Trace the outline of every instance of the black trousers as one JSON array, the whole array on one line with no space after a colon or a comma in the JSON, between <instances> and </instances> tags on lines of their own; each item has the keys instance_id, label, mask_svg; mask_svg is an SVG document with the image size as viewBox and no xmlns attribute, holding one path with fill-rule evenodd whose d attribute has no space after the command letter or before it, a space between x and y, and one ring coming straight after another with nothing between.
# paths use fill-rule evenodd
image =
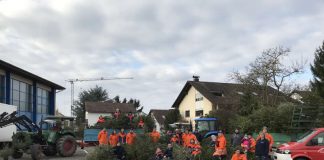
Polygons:
<instances>
[{"instance_id":1,"label":"black trousers","mask_svg":"<svg viewBox=\"0 0 324 160\"><path fill-rule=\"evenodd\" d=\"M269 160L269 156L255 156L256 160Z\"/></svg>"}]
</instances>

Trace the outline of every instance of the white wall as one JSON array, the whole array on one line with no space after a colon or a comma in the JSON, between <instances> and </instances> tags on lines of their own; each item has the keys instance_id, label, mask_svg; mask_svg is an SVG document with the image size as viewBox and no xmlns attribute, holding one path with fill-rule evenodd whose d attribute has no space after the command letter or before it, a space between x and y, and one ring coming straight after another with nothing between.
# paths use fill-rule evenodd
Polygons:
<instances>
[{"instance_id":1,"label":"white wall","mask_svg":"<svg viewBox=\"0 0 324 160\"><path fill-rule=\"evenodd\" d=\"M161 132L161 127L157 120L156 119L153 114L151 116L154 120L156 128L157 131L160 132Z\"/></svg>"},{"instance_id":2,"label":"white wall","mask_svg":"<svg viewBox=\"0 0 324 160\"><path fill-rule=\"evenodd\" d=\"M179 105L179 111L182 117L189 122L191 121L194 129L195 125L195 123L194 119L197 118L195 114L196 111L199 110L203 110L203 115L208 114L212 109L212 103L206 98L200 94L197 93L199 93L195 88L191 86L186 96L184 97ZM204 98L200 101L197 101L195 100L197 95L201 96ZM190 115L189 117L185 117L185 113L186 111L190 111Z\"/></svg>"},{"instance_id":3,"label":"white wall","mask_svg":"<svg viewBox=\"0 0 324 160\"><path fill-rule=\"evenodd\" d=\"M13 124L8 126L7 126L3 128L0 128L0 142L8 142L12 141L12 137L13 133L15 133L17 130L16 126ZM4 113L2 112L8 112L6 113L10 114L18 109L17 108L17 107L12 105L8 105L6 104L0 103L0 114Z\"/></svg>"},{"instance_id":4,"label":"white wall","mask_svg":"<svg viewBox=\"0 0 324 160\"><path fill-rule=\"evenodd\" d=\"M99 117L101 115L105 117L106 116L112 116L112 114L110 113L90 113L86 112L86 116L85 117L88 121L88 125L91 126L95 125L96 124Z\"/></svg>"}]
</instances>

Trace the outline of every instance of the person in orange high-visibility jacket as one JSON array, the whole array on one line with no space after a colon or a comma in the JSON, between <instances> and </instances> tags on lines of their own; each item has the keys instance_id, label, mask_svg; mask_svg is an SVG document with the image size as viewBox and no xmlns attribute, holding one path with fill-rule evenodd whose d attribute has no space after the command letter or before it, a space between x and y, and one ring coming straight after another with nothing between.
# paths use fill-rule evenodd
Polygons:
<instances>
[{"instance_id":1,"label":"person in orange high-visibility jacket","mask_svg":"<svg viewBox=\"0 0 324 160\"><path fill-rule=\"evenodd\" d=\"M226 147L226 139L222 132L219 132L217 138L217 145L215 145L215 153L214 151L213 156L218 158L219 159L226 159L227 152Z\"/></svg>"},{"instance_id":2,"label":"person in orange high-visibility jacket","mask_svg":"<svg viewBox=\"0 0 324 160\"><path fill-rule=\"evenodd\" d=\"M271 152L272 147L274 143L274 140L271 134L268 133L268 131L267 127L263 127L262 132L263 133L265 134L265 140L266 138L269 142L269 149ZM257 142L260 138L261 139L260 135L259 135L256 140Z\"/></svg>"},{"instance_id":3,"label":"person in orange high-visibility jacket","mask_svg":"<svg viewBox=\"0 0 324 160\"><path fill-rule=\"evenodd\" d=\"M186 139L186 142L190 142L188 143L186 144L188 145L193 138L194 142L198 141L195 135L190 131L189 131L186 137L187 141Z\"/></svg>"},{"instance_id":4,"label":"person in orange high-visibility jacket","mask_svg":"<svg viewBox=\"0 0 324 160\"><path fill-rule=\"evenodd\" d=\"M97 119L97 123L105 123L105 120L103 116L101 115L100 114L98 121Z\"/></svg>"},{"instance_id":5,"label":"person in orange high-visibility jacket","mask_svg":"<svg viewBox=\"0 0 324 160\"><path fill-rule=\"evenodd\" d=\"M183 146L185 146L185 147L190 143L190 139L187 138L187 137L189 133L188 129L187 131L186 129L184 134L183 132L181 139L182 137Z\"/></svg>"},{"instance_id":6,"label":"person in orange high-visibility jacket","mask_svg":"<svg viewBox=\"0 0 324 160\"><path fill-rule=\"evenodd\" d=\"M195 143L194 149L191 154L195 157L200 154L201 154L201 146L197 140Z\"/></svg>"},{"instance_id":7,"label":"person in orange high-visibility jacket","mask_svg":"<svg viewBox=\"0 0 324 160\"><path fill-rule=\"evenodd\" d=\"M107 145L108 143L108 133L105 128L99 132L98 136L98 140L100 145Z\"/></svg>"},{"instance_id":8,"label":"person in orange high-visibility jacket","mask_svg":"<svg viewBox=\"0 0 324 160\"><path fill-rule=\"evenodd\" d=\"M247 158L246 154L242 153L241 150L242 149L236 149L235 153L233 154L231 160L247 160Z\"/></svg>"},{"instance_id":9,"label":"person in orange high-visibility jacket","mask_svg":"<svg viewBox=\"0 0 324 160\"><path fill-rule=\"evenodd\" d=\"M129 146L130 145L134 144L136 138L136 134L132 131L134 130L130 130L130 131L131 132L127 133L126 138L126 142Z\"/></svg>"},{"instance_id":10,"label":"person in orange high-visibility jacket","mask_svg":"<svg viewBox=\"0 0 324 160\"><path fill-rule=\"evenodd\" d=\"M119 141L121 144L125 144L126 142L126 133L125 133L123 128L122 128L118 135L119 139Z\"/></svg>"},{"instance_id":11,"label":"person in orange high-visibility jacket","mask_svg":"<svg viewBox=\"0 0 324 160\"><path fill-rule=\"evenodd\" d=\"M178 143L179 141L178 137L176 136L178 135L173 135L171 139L170 138L170 143Z\"/></svg>"},{"instance_id":12,"label":"person in orange high-visibility jacket","mask_svg":"<svg viewBox=\"0 0 324 160\"><path fill-rule=\"evenodd\" d=\"M109 137L109 144L114 147L115 146L117 145L118 141L118 136L115 130L114 130L110 136Z\"/></svg>"},{"instance_id":13,"label":"person in orange high-visibility jacket","mask_svg":"<svg viewBox=\"0 0 324 160\"><path fill-rule=\"evenodd\" d=\"M152 142L157 143L159 141L160 137L160 133L156 131L155 127L152 132L149 134L151 138Z\"/></svg>"},{"instance_id":14,"label":"person in orange high-visibility jacket","mask_svg":"<svg viewBox=\"0 0 324 160\"><path fill-rule=\"evenodd\" d=\"M250 141L250 149L248 151L252 153L255 153L255 149L256 143L255 139L253 138L251 132L250 134L249 132L248 137Z\"/></svg>"}]
</instances>

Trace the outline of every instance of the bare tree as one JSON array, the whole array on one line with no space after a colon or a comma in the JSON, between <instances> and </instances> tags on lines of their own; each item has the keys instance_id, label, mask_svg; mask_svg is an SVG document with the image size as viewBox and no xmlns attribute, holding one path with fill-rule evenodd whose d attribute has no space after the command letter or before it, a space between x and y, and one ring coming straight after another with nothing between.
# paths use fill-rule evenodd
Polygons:
<instances>
[{"instance_id":1,"label":"bare tree","mask_svg":"<svg viewBox=\"0 0 324 160\"><path fill-rule=\"evenodd\" d=\"M272 104L276 104L278 96L279 96L281 89L285 84L287 79L293 75L303 73L303 69L306 62L299 62L295 61L288 65L282 60L289 55L291 49L278 46L280 47L271 48L263 51L261 55L254 60L254 62L250 63L247 69L246 73L242 73L235 71L229 75L234 80L239 83L246 84L254 86L258 86L262 88L264 96L264 100L268 103L269 99L269 91L268 93L269 86L274 87L277 91L274 100Z\"/></svg>"}]
</instances>

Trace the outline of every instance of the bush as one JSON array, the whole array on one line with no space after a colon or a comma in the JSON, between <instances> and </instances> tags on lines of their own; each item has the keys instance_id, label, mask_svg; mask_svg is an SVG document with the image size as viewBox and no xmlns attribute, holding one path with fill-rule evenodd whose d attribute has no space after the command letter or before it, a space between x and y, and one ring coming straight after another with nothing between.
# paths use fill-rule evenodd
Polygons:
<instances>
[{"instance_id":1,"label":"bush","mask_svg":"<svg viewBox=\"0 0 324 160\"><path fill-rule=\"evenodd\" d=\"M9 158L9 156L11 156L13 152L13 150L7 146L6 146L0 150L0 157L4 159L2 160L8 160Z\"/></svg>"},{"instance_id":2,"label":"bush","mask_svg":"<svg viewBox=\"0 0 324 160\"><path fill-rule=\"evenodd\" d=\"M89 160L105 160L109 159L113 160L117 160L115 156L114 157L113 149L109 146L100 146L96 148L95 149L95 150L87 155L86 159Z\"/></svg>"},{"instance_id":3,"label":"bush","mask_svg":"<svg viewBox=\"0 0 324 160\"><path fill-rule=\"evenodd\" d=\"M192 156L190 155L192 154L188 153L188 149L182 146L178 145L174 145L173 148L173 154L174 160L188 160L186 159Z\"/></svg>"},{"instance_id":4,"label":"bush","mask_svg":"<svg viewBox=\"0 0 324 160\"><path fill-rule=\"evenodd\" d=\"M166 147L166 144L157 143L153 143L149 137L148 139L148 135L138 135L136 138L135 144L130 146L127 145L125 149L126 149L127 154L127 158L131 160L147 160L151 159L154 155L157 147L160 147L163 151Z\"/></svg>"}]
</instances>

